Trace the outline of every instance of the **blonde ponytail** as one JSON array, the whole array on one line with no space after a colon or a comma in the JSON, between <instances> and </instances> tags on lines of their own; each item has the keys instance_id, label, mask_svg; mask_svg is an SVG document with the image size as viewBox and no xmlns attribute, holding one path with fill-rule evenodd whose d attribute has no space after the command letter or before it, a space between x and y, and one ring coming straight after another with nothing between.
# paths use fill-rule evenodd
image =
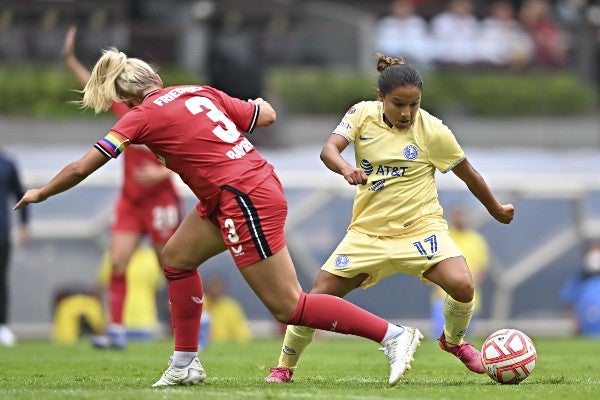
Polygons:
<instances>
[{"instance_id":1,"label":"blonde ponytail","mask_svg":"<svg viewBox=\"0 0 600 400\"><path fill-rule=\"evenodd\" d=\"M105 49L91 72L91 76L84 89L81 104L82 108L92 108L97 113L107 111L115 101L120 102L135 99L141 99L145 90L160 83L157 75L154 69L144 61L134 58L130 58L115 48Z\"/></svg>"}]
</instances>

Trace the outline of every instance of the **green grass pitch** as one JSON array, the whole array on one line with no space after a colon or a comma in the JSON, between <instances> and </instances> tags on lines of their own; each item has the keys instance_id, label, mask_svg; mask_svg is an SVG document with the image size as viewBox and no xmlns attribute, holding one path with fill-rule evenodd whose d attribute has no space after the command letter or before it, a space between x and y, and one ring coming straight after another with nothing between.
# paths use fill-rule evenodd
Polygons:
<instances>
[{"instance_id":1,"label":"green grass pitch","mask_svg":"<svg viewBox=\"0 0 600 400\"><path fill-rule=\"evenodd\" d=\"M600 340L567 338L532 338L538 350L538 362L531 376L518 385L499 385L486 376L470 373L457 359L439 349L433 339L427 337L417 351L413 367L397 387L387 386L388 372L387 360L376 344L363 339L320 337L307 349L292 382L287 384L264 383L263 379L277 359L282 339L260 339L247 344L212 344L201 353L201 360L208 373L208 380L202 385L189 387L155 388L149 386L160 377L166 367L172 344L169 338L149 343L132 342L126 350L95 350L86 340L74 345L59 345L41 341L21 341L14 347L0 347L0 399L52 400L57 399L218 399L228 400L243 399L352 399L361 400L384 399L422 399L426 400L461 399L501 400L510 399L600 399ZM482 340L475 339L476 346L481 346Z\"/></svg>"}]
</instances>

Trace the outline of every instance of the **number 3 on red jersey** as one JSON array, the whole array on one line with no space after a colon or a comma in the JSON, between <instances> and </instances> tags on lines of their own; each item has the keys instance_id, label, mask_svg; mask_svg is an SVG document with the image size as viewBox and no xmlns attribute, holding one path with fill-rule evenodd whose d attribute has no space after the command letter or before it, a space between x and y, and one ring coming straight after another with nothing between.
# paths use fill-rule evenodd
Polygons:
<instances>
[{"instance_id":1,"label":"number 3 on red jersey","mask_svg":"<svg viewBox=\"0 0 600 400\"><path fill-rule=\"evenodd\" d=\"M205 97L192 97L185 101L185 105L190 112L194 115L205 112L207 117L213 122L218 123L212 131L219 139L229 143L233 143L240 137L240 133L234 123L218 109L212 101Z\"/></svg>"}]
</instances>

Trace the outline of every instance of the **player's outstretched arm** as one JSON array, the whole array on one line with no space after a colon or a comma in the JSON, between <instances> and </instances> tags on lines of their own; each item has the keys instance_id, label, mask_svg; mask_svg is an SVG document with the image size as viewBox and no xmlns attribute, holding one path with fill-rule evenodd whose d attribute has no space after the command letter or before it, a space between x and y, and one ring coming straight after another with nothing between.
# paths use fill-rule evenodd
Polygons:
<instances>
[{"instance_id":1,"label":"player's outstretched arm","mask_svg":"<svg viewBox=\"0 0 600 400\"><path fill-rule=\"evenodd\" d=\"M75 26L71 26L66 34L63 49L63 55L65 62L75 77L79 86L83 89L86 85L91 75L89 70L84 66L81 63L76 56L74 50L77 29Z\"/></svg>"},{"instance_id":2,"label":"player's outstretched arm","mask_svg":"<svg viewBox=\"0 0 600 400\"><path fill-rule=\"evenodd\" d=\"M505 224L510 223L514 217L514 206L511 204L504 204L499 203L492 193L489 187L481 175L473 167L467 159L465 158L462 162L455 166L452 170L467 186L471 192L486 208L490 214L498 221Z\"/></svg>"},{"instance_id":3,"label":"player's outstretched arm","mask_svg":"<svg viewBox=\"0 0 600 400\"><path fill-rule=\"evenodd\" d=\"M106 163L109 159L95 148L91 148L81 159L70 163L66 166L42 188L28 190L12 209L17 210L31 203L38 203L43 201L52 196L67 190L75 186L96 170Z\"/></svg>"}]
</instances>

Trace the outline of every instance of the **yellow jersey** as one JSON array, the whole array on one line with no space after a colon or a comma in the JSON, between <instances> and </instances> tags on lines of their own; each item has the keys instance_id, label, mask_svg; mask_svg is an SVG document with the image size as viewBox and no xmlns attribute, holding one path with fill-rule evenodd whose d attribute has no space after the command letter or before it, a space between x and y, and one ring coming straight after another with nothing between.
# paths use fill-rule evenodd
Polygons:
<instances>
[{"instance_id":1,"label":"yellow jersey","mask_svg":"<svg viewBox=\"0 0 600 400\"><path fill-rule=\"evenodd\" d=\"M464 152L451 131L442 121L422 109L418 109L413 126L406 130L400 130L395 127L390 128L383 120L383 103L379 101L363 101L350 108L333 132L344 137L354 145L356 167L362 168L368 176L367 184L357 186L349 229L376 236L394 236L401 235L405 229L423 217L433 217L442 218L443 211L439 202L435 179L435 171L447 172L465 158Z\"/></svg>"}]
</instances>

